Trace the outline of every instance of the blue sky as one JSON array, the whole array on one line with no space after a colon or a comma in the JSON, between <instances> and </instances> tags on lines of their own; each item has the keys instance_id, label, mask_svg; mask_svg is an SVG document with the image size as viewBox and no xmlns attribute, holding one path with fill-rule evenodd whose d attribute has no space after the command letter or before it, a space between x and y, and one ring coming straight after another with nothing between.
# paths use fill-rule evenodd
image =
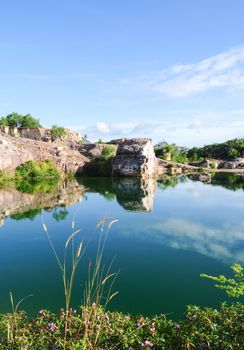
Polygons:
<instances>
[{"instance_id":1,"label":"blue sky","mask_svg":"<svg viewBox=\"0 0 244 350\"><path fill-rule=\"evenodd\" d=\"M40 1L20 0L1 1L0 2L0 116L14 111L32 114L40 119L43 125L48 126L58 124L78 130L92 140L122 137L152 137L154 141L165 140L188 146L217 142L236 137L244 137L244 27L243 23L244 5L243 0L169 0L44 0Z\"/></svg>"}]
</instances>

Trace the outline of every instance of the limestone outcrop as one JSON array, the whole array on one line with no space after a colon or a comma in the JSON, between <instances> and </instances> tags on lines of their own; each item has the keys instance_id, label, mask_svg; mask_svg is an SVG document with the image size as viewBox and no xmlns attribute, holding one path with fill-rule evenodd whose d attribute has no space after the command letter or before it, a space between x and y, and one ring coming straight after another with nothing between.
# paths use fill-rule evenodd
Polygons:
<instances>
[{"instance_id":1,"label":"limestone outcrop","mask_svg":"<svg viewBox=\"0 0 244 350\"><path fill-rule=\"evenodd\" d=\"M20 165L28 161L33 160L38 162L40 161L49 159L54 161L61 171L65 173L82 173L83 165L90 160L75 150L71 150L69 146L62 146L57 143L50 143L18 137L13 137L0 133L0 171L11 172L15 170Z\"/></svg>"},{"instance_id":2,"label":"limestone outcrop","mask_svg":"<svg viewBox=\"0 0 244 350\"><path fill-rule=\"evenodd\" d=\"M147 138L132 138L121 143L117 150L116 156L114 159L112 167L112 176L137 177L145 178L150 177L155 175L157 171L157 162L153 147L152 140Z\"/></svg>"}]
</instances>

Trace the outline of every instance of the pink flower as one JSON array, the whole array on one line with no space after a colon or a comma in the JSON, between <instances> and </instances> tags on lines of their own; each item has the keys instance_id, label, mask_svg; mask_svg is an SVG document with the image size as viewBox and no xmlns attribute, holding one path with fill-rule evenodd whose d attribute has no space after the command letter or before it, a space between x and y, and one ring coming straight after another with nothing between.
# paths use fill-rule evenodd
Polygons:
<instances>
[{"instance_id":1,"label":"pink flower","mask_svg":"<svg viewBox=\"0 0 244 350\"><path fill-rule=\"evenodd\" d=\"M48 326L50 329L50 330L54 331L56 327L54 324L55 323L50 323L49 321Z\"/></svg>"}]
</instances>

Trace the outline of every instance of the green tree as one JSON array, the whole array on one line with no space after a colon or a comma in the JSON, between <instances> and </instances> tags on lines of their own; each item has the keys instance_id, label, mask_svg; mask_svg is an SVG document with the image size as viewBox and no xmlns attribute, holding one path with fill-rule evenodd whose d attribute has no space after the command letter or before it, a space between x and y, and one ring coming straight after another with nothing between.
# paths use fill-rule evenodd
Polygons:
<instances>
[{"instance_id":1,"label":"green tree","mask_svg":"<svg viewBox=\"0 0 244 350\"><path fill-rule=\"evenodd\" d=\"M42 127L38 119L33 118L31 115L32 114L28 114L24 116L23 116L21 124L21 127L36 128Z\"/></svg>"},{"instance_id":2,"label":"green tree","mask_svg":"<svg viewBox=\"0 0 244 350\"><path fill-rule=\"evenodd\" d=\"M19 114L14 112L15 113L12 113L6 116L7 124L10 126L17 127L21 127L21 126L23 119L23 115Z\"/></svg>"},{"instance_id":3,"label":"green tree","mask_svg":"<svg viewBox=\"0 0 244 350\"><path fill-rule=\"evenodd\" d=\"M2 117L0 120L0 125L6 125L14 127L25 127L32 128L41 127L39 120L31 116L31 114L22 115L18 113L10 113L12 114L8 114L6 117Z\"/></svg>"}]
</instances>

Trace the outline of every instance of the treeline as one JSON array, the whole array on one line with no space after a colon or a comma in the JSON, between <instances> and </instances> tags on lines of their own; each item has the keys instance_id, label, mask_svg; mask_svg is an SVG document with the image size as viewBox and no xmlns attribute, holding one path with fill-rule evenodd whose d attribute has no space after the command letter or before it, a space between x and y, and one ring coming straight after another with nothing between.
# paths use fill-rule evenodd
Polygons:
<instances>
[{"instance_id":1,"label":"treeline","mask_svg":"<svg viewBox=\"0 0 244 350\"><path fill-rule=\"evenodd\" d=\"M244 156L244 138L240 139L235 139L227 141L223 143L219 143L208 145L201 147L194 147L189 149L185 147L181 147L174 144L170 144L165 141L163 141L155 145L155 150L156 156L161 158L165 160L171 160L177 162L200 161L204 160L205 158L214 159L230 160L235 158Z\"/></svg>"},{"instance_id":2,"label":"treeline","mask_svg":"<svg viewBox=\"0 0 244 350\"><path fill-rule=\"evenodd\" d=\"M227 141L223 143L207 145L203 147L198 148L194 147L188 150L187 154L189 158L198 158L202 157L203 158L224 159L233 159L237 157L243 157L244 155L244 140L243 138L241 139L235 139Z\"/></svg>"},{"instance_id":3,"label":"treeline","mask_svg":"<svg viewBox=\"0 0 244 350\"><path fill-rule=\"evenodd\" d=\"M16 113L13 113L9 114L0 118L0 125L15 127L22 127L33 128L42 127L42 126L39 121L39 119L34 118L31 114L21 115L23 114Z\"/></svg>"}]
</instances>

